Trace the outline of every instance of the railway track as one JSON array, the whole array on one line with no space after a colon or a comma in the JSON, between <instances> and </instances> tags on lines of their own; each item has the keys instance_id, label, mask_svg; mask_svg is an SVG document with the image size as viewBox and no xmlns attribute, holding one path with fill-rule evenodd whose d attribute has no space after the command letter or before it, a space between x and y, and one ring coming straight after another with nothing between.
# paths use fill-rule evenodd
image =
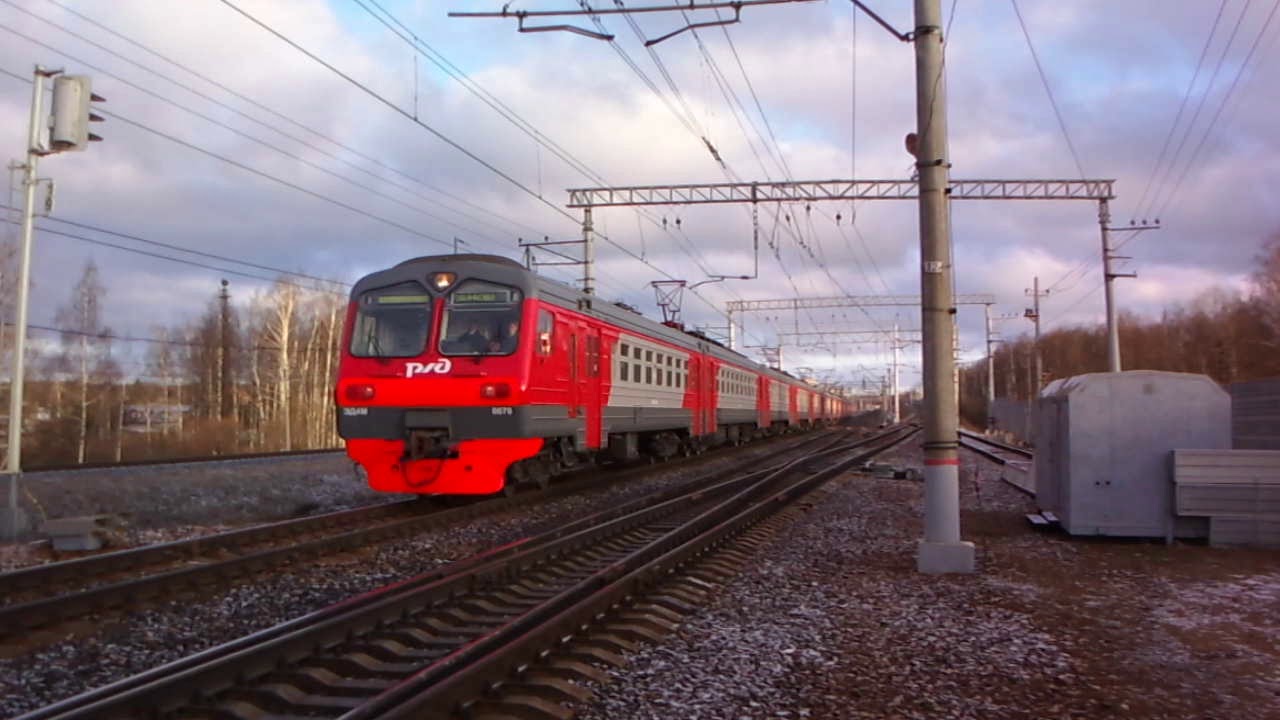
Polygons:
<instances>
[{"instance_id":1,"label":"railway track","mask_svg":"<svg viewBox=\"0 0 1280 720\"><path fill-rule=\"evenodd\" d=\"M853 443L845 436L794 459L728 476L712 473L693 483L583 518L553 531L492 550L28 714L19 720L71 720L75 718L435 718L465 713L468 717L556 717L552 705L583 697L584 690L572 681L600 676L593 663L619 663L619 653L669 630L715 569L746 559L731 543L827 479L912 436L916 428L898 427Z\"/></svg>"},{"instance_id":2,"label":"railway track","mask_svg":"<svg viewBox=\"0 0 1280 720\"><path fill-rule=\"evenodd\" d=\"M34 566L0 574L0 588L4 588L4 605L0 607L0 642L31 642L30 632L42 629L56 629L60 624L89 614L139 608L181 593L231 583L280 565L358 549L371 544L411 536L453 523L556 498L600 486L602 481L619 482L652 472L654 465L640 465L622 469L605 468L567 476L548 490L468 502L454 508L417 500L396 502L259 525L228 532ZM731 447L661 466L668 467L705 462L734 451ZM795 442L800 446L819 438L808 437Z\"/></svg>"},{"instance_id":3,"label":"railway track","mask_svg":"<svg viewBox=\"0 0 1280 720\"><path fill-rule=\"evenodd\" d=\"M1016 473L1012 475L1005 473L1001 477L1012 486L1029 494L1035 495L1034 484L1032 478L1034 466L1034 452L989 438L979 434L961 430L959 434L960 445Z\"/></svg>"}]
</instances>

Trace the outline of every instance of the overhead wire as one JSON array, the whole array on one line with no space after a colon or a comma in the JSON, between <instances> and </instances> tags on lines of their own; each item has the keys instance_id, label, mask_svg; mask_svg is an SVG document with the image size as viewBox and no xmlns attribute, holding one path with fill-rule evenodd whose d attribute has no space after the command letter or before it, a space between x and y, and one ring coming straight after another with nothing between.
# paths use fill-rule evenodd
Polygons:
<instances>
[{"instance_id":1,"label":"overhead wire","mask_svg":"<svg viewBox=\"0 0 1280 720\"><path fill-rule=\"evenodd\" d=\"M1010 0L1043 87L1044 87L1058 124L1065 140L1072 159L1081 178L1085 178L1086 174L1059 107L1048 79L1018 5L1017 0Z\"/></svg>"},{"instance_id":2,"label":"overhead wire","mask_svg":"<svg viewBox=\"0 0 1280 720\"><path fill-rule=\"evenodd\" d=\"M558 144L508 105L477 82L442 53L419 36L394 14L376 0L352 0L409 47L417 54L426 58L443 72L536 142L540 147L544 147L570 167L590 180L602 186L610 186L610 182L567 149ZM671 235L670 229L661 223L643 208L634 208L638 218L642 218ZM696 256L696 249L689 255L704 273L710 275L701 259ZM673 236L679 246L679 237Z\"/></svg>"},{"instance_id":3,"label":"overhead wire","mask_svg":"<svg viewBox=\"0 0 1280 720\"><path fill-rule=\"evenodd\" d=\"M1200 53L1195 69L1185 91L1168 132L1156 157L1156 161L1142 193L1135 207L1135 214L1140 213L1152 187L1154 181L1161 169L1168 149L1184 113L1202 69L1213 39L1219 26L1227 4L1227 0L1221 0L1213 22Z\"/></svg>"},{"instance_id":4,"label":"overhead wire","mask_svg":"<svg viewBox=\"0 0 1280 720\"><path fill-rule=\"evenodd\" d=\"M240 137L324 174L349 184L372 195L462 231L474 233L472 229L457 224L450 220L382 192L377 189L327 168L301 155L252 135L218 119L162 95L59 48L50 45L0 23L0 30L13 34L32 44L42 47L125 85L211 124L222 128ZM422 234L424 238L449 246L447 241ZM492 238L476 234L494 243ZM1 4L9 0L0 0Z\"/></svg>"},{"instance_id":5,"label":"overhead wire","mask_svg":"<svg viewBox=\"0 0 1280 720\"><path fill-rule=\"evenodd\" d=\"M133 234L110 230L102 227L65 219L49 216L43 221L59 223L84 230L112 236L143 244L255 269L342 287L350 287L351 283L343 281L280 268L218 254L193 249L173 244L146 238ZM8 205L0 205L0 209L13 210L19 209Z\"/></svg>"},{"instance_id":6,"label":"overhead wire","mask_svg":"<svg viewBox=\"0 0 1280 720\"><path fill-rule=\"evenodd\" d=\"M519 221L508 218L493 210L477 205L466 199L390 165L282 112L276 110L112 28L56 0L44 0L60 9L122 41L266 113L284 123L302 130L364 161L444 197L459 205L466 206L503 222L514 228L529 228ZM84 42L111 54L145 71L215 104L247 120L279 134L365 174L438 205L472 221L500 230L489 222L392 181L295 135L285 133L278 124L266 123L257 118L171 77L167 76L144 64L140 63L51 21L14 5L10 0L0 0Z\"/></svg>"},{"instance_id":7,"label":"overhead wire","mask_svg":"<svg viewBox=\"0 0 1280 720\"><path fill-rule=\"evenodd\" d=\"M1199 141L1169 194L1165 198L1157 216L1163 214L1179 191L1212 133L1223 112L1238 86L1239 82L1260 44L1263 37L1273 21L1280 6L1280 0L1277 0L1273 5L1263 24L1238 68L1236 73Z\"/></svg>"},{"instance_id":8,"label":"overhead wire","mask_svg":"<svg viewBox=\"0 0 1280 720\"><path fill-rule=\"evenodd\" d=\"M287 36L272 26L240 7L230 0L219 1L250 22L358 89L365 94L428 132L432 135L562 217L577 225L580 221L560 207L548 201L523 183L436 128L413 116L398 105ZM668 279L677 279L665 270L661 269L603 233L596 232L598 237L630 257L649 267ZM694 289L691 294L717 311L723 313L718 307Z\"/></svg>"},{"instance_id":9,"label":"overhead wire","mask_svg":"<svg viewBox=\"0 0 1280 720\"><path fill-rule=\"evenodd\" d=\"M180 258L102 240L43 226L36 226L41 233L62 237L104 247L193 267L216 271L221 274L228 274L269 283L277 283L302 289L328 293L345 297L345 293L334 290L301 283L281 277L274 278L257 275L243 271L216 266L184 258ZM4 218L0 222L15 224L20 223Z\"/></svg>"}]
</instances>

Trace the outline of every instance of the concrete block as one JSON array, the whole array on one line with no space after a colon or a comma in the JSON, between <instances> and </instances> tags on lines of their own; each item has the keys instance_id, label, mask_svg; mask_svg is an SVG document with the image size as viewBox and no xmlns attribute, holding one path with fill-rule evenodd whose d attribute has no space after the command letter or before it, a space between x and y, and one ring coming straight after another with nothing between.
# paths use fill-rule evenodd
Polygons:
<instances>
[{"instance_id":1,"label":"concrete block","mask_svg":"<svg viewBox=\"0 0 1280 720\"><path fill-rule=\"evenodd\" d=\"M975 569L975 547L973 543L965 541L950 543L944 543L923 541L918 544L917 570L922 573L933 574L973 573Z\"/></svg>"},{"instance_id":2,"label":"concrete block","mask_svg":"<svg viewBox=\"0 0 1280 720\"><path fill-rule=\"evenodd\" d=\"M6 540L21 536L29 529L28 519L25 511L20 508L13 508L5 507L0 509L0 540Z\"/></svg>"},{"instance_id":3,"label":"concrete block","mask_svg":"<svg viewBox=\"0 0 1280 720\"><path fill-rule=\"evenodd\" d=\"M106 522L110 519L105 515L94 515L59 518L46 521L42 528L42 532L49 537L55 550L70 551L87 551L101 549L107 532Z\"/></svg>"}]
</instances>

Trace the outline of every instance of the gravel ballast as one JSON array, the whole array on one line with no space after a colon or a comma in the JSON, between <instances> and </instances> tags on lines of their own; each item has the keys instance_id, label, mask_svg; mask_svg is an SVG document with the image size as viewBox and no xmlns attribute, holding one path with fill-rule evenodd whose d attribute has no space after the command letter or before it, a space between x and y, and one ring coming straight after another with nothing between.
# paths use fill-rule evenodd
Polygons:
<instances>
[{"instance_id":1,"label":"gravel ballast","mask_svg":"<svg viewBox=\"0 0 1280 720\"><path fill-rule=\"evenodd\" d=\"M52 552L47 543L33 542L46 519L105 514L107 550L209 534L244 525L315 514L402 498L373 492L354 472L352 463L341 451L310 454L28 473L21 476L22 503L34 525L22 543L0 545L0 571L79 555Z\"/></svg>"},{"instance_id":2,"label":"gravel ballast","mask_svg":"<svg viewBox=\"0 0 1280 720\"><path fill-rule=\"evenodd\" d=\"M174 600L147 610L102 619L86 618L74 635L0 662L0 718L24 712L296 617L358 594L500 545L547 531L563 524L689 480L701 474L751 456L768 458L782 449L775 445L748 449L735 457L714 459L695 468L665 469L657 466L649 477L602 487L565 498L535 504L430 531L412 539L390 542L258 577L237 587L205 594L201 599Z\"/></svg>"},{"instance_id":3,"label":"gravel ballast","mask_svg":"<svg viewBox=\"0 0 1280 720\"><path fill-rule=\"evenodd\" d=\"M1280 554L1143 543L1083 542L1032 530L1023 517L1031 499L1000 481L995 466L967 452L961 474L964 535L978 544L979 573L968 576L922 576L915 571L914 550L921 533L922 484L849 475L811 495L816 505L757 554L758 561L721 589L715 602L691 615L673 637L637 651L580 713L585 720L802 718L1280 718ZM902 465L921 465L919 444L896 451L890 458Z\"/></svg>"}]
</instances>

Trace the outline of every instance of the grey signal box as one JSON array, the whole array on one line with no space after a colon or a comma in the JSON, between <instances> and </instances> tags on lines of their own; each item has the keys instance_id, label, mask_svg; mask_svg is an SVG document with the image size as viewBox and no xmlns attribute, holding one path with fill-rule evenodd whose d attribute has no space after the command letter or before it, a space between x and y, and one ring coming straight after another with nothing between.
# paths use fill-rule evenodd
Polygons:
<instances>
[{"instance_id":1,"label":"grey signal box","mask_svg":"<svg viewBox=\"0 0 1280 720\"><path fill-rule=\"evenodd\" d=\"M102 118L92 112L91 102L102 102L103 98L92 93L90 76L62 75L54 79L51 126L49 138L51 152L83 151L91 141L99 141L103 139L89 131L90 122L101 122Z\"/></svg>"}]
</instances>

